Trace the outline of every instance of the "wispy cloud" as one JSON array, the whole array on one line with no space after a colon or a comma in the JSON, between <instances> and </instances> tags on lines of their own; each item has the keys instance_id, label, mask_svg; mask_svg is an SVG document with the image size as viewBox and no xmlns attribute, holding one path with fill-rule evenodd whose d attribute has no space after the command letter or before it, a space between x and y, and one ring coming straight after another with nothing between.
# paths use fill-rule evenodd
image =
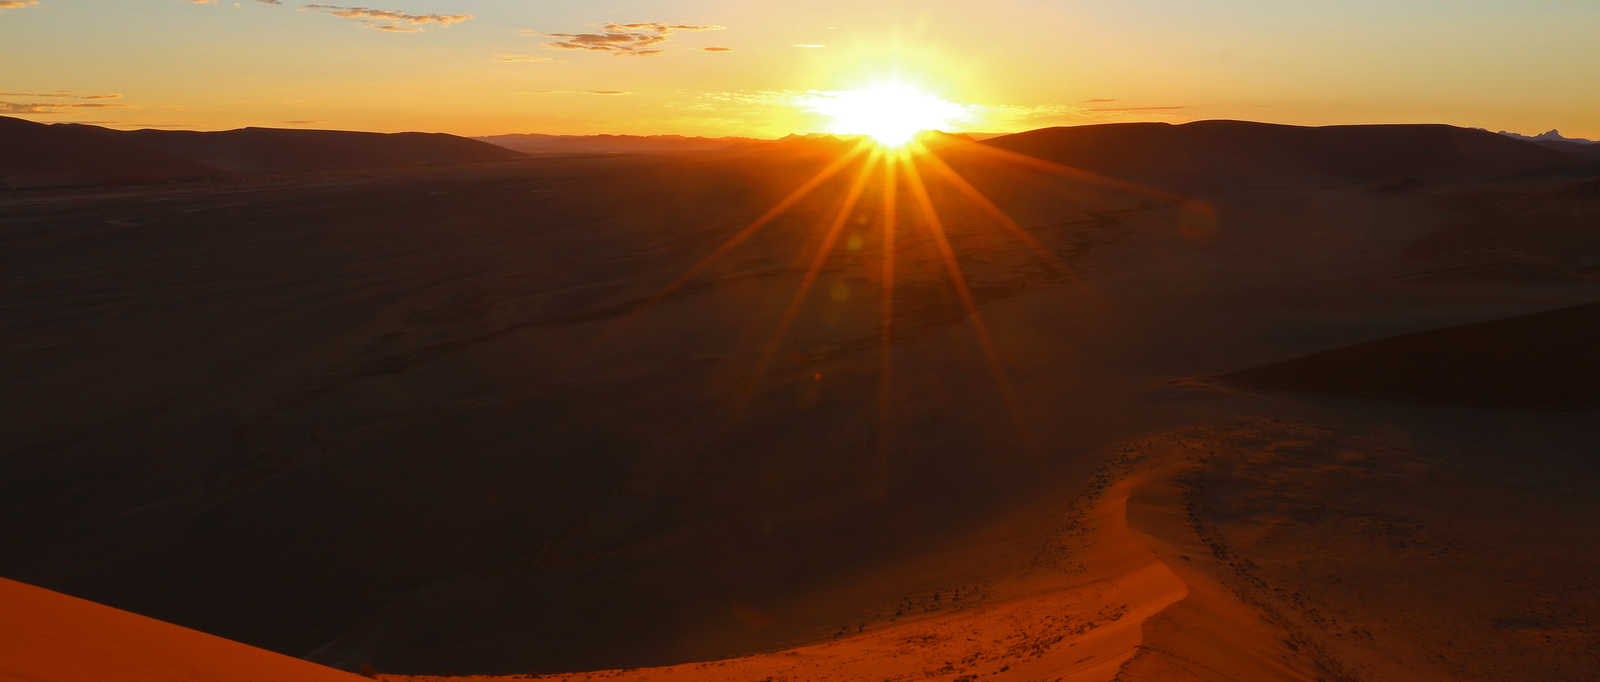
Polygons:
<instances>
[{"instance_id":1,"label":"wispy cloud","mask_svg":"<svg viewBox=\"0 0 1600 682\"><path fill-rule=\"evenodd\" d=\"M705 31L724 30L723 26L713 25L669 24L661 21L625 24L609 23L603 25L601 33L552 33L544 35L560 39L545 43L550 48L604 52L617 56L650 56L662 54L665 50L658 46L668 41L671 33L682 31Z\"/></svg>"},{"instance_id":2,"label":"wispy cloud","mask_svg":"<svg viewBox=\"0 0 1600 682\"><path fill-rule=\"evenodd\" d=\"M826 47L826 44L803 43L797 43L792 45L791 47L809 49L821 49Z\"/></svg>"},{"instance_id":3,"label":"wispy cloud","mask_svg":"<svg viewBox=\"0 0 1600 682\"><path fill-rule=\"evenodd\" d=\"M62 121L64 123L134 129L178 129L191 128L193 124L167 123L154 123L107 121L95 121L77 120L75 121Z\"/></svg>"},{"instance_id":4,"label":"wispy cloud","mask_svg":"<svg viewBox=\"0 0 1600 682\"><path fill-rule=\"evenodd\" d=\"M531 55L516 54L498 55L497 61L508 63L549 63L558 61L550 57Z\"/></svg>"},{"instance_id":5,"label":"wispy cloud","mask_svg":"<svg viewBox=\"0 0 1600 682\"><path fill-rule=\"evenodd\" d=\"M22 92L0 92L0 96L19 97L42 97L87 100L103 100L120 99L124 96L120 93L100 94L79 94L72 91L58 91L46 93Z\"/></svg>"},{"instance_id":6,"label":"wispy cloud","mask_svg":"<svg viewBox=\"0 0 1600 682\"><path fill-rule=\"evenodd\" d=\"M702 48L703 51L710 52L731 52L733 48L713 46L711 47L706 47Z\"/></svg>"},{"instance_id":7,"label":"wispy cloud","mask_svg":"<svg viewBox=\"0 0 1600 682\"><path fill-rule=\"evenodd\" d=\"M1083 103L1087 104L1102 103L1108 103L1118 101L1114 98L1093 98L1089 99L1083 100Z\"/></svg>"},{"instance_id":8,"label":"wispy cloud","mask_svg":"<svg viewBox=\"0 0 1600 682\"><path fill-rule=\"evenodd\" d=\"M11 9L17 9L26 7L39 5L38 0L0 0L0 10Z\"/></svg>"},{"instance_id":9,"label":"wispy cloud","mask_svg":"<svg viewBox=\"0 0 1600 682\"><path fill-rule=\"evenodd\" d=\"M127 108L126 105L111 103L87 102L10 102L0 101L0 114L52 114L65 113L72 110L81 109Z\"/></svg>"},{"instance_id":10,"label":"wispy cloud","mask_svg":"<svg viewBox=\"0 0 1600 682\"><path fill-rule=\"evenodd\" d=\"M590 95L613 96L627 95L632 94L627 91L615 90L573 90L548 89L542 90L525 91L529 94L551 95L556 94Z\"/></svg>"},{"instance_id":11,"label":"wispy cloud","mask_svg":"<svg viewBox=\"0 0 1600 682\"><path fill-rule=\"evenodd\" d=\"M284 124L294 126L304 126L320 124L327 122L324 120L287 120L281 122Z\"/></svg>"},{"instance_id":12,"label":"wispy cloud","mask_svg":"<svg viewBox=\"0 0 1600 682\"><path fill-rule=\"evenodd\" d=\"M1092 112L1117 112L1140 111L1156 111L1179 110L1187 107L1178 104L1177 106L1138 106L1116 107L1094 108L1086 110Z\"/></svg>"},{"instance_id":13,"label":"wispy cloud","mask_svg":"<svg viewBox=\"0 0 1600 682\"><path fill-rule=\"evenodd\" d=\"M323 12L337 17L355 20L374 30L403 33L420 33L427 24L435 24L446 26L472 19L475 15L467 14L413 14L401 11L355 7L318 4L308 4L301 9Z\"/></svg>"}]
</instances>

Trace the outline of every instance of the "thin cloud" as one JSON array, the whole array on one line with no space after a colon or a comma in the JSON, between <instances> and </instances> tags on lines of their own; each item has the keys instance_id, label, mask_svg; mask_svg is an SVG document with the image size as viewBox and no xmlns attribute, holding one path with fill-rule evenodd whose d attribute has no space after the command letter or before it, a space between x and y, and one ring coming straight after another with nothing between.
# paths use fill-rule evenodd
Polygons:
<instances>
[{"instance_id":1,"label":"thin cloud","mask_svg":"<svg viewBox=\"0 0 1600 682\"><path fill-rule=\"evenodd\" d=\"M723 47L718 47L714 46L712 47L706 47L702 48L703 51L710 52L731 52L733 48Z\"/></svg>"},{"instance_id":2,"label":"thin cloud","mask_svg":"<svg viewBox=\"0 0 1600 682\"><path fill-rule=\"evenodd\" d=\"M0 10L9 9L17 9L39 5L38 0L0 0Z\"/></svg>"},{"instance_id":3,"label":"thin cloud","mask_svg":"<svg viewBox=\"0 0 1600 682\"><path fill-rule=\"evenodd\" d=\"M392 10L318 4L309 4L302 7L302 11L307 10L322 12L338 17L355 20L372 29L389 32L408 33L422 32L424 26L431 24L446 26L475 18L470 14L414 14Z\"/></svg>"},{"instance_id":4,"label":"thin cloud","mask_svg":"<svg viewBox=\"0 0 1600 682\"><path fill-rule=\"evenodd\" d=\"M707 31L724 30L724 26L714 25L670 24L662 22L645 22L628 24L604 23L601 33L552 33L544 35L561 40L547 42L546 46L550 48L604 52L617 56L650 56L662 54L665 50L658 46L668 41L671 33L682 31Z\"/></svg>"},{"instance_id":5,"label":"thin cloud","mask_svg":"<svg viewBox=\"0 0 1600 682\"><path fill-rule=\"evenodd\" d=\"M1088 111L1095 112L1117 112L1140 111L1156 111L1179 110L1187 107L1181 106L1140 106L1118 107L1094 108L1088 109Z\"/></svg>"},{"instance_id":6,"label":"thin cloud","mask_svg":"<svg viewBox=\"0 0 1600 682\"><path fill-rule=\"evenodd\" d=\"M325 120L287 120L282 122L284 125L303 126L325 123Z\"/></svg>"},{"instance_id":7,"label":"thin cloud","mask_svg":"<svg viewBox=\"0 0 1600 682\"><path fill-rule=\"evenodd\" d=\"M1108 103L1117 101L1117 98L1094 98L1090 99L1083 100L1083 103L1089 104L1100 103Z\"/></svg>"},{"instance_id":8,"label":"thin cloud","mask_svg":"<svg viewBox=\"0 0 1600 682\"><path fill-rule=\"evenodd\" d=\"M78 121L70 122L87 125L98 125L122 128L145 129L184 129L193 128L192 124L166 123L113 122L107 121L96 122Z\"/></svg>"},{"instance_id":9,"label":"thin cloud","mask_svg":"<svg viewBox=\"0 0 1600 682\"><path fill-rule=\"evenodd\" d=\"M127 108L126 105L118 104L90 102L69 103L51 102L8 102L0 101L0 114L52 114L65 113L70 110L81 109Z\"/></svg>"},{"instance_id":10,"label":"thin cloud","mask_svg":"<svg viewBox=\"0 0 1600 682\"><path fill-rule=\"evenodd\" d=\"M615 96L627 95L632 93L627 91L615 90L568 90L551 89L547 90L539 90L529 91L529 94L563 94L586 95Z\"/></svg>"},{"instance_id":11,"label":"thin cloud","mask_svg":"<svg viewBox=\"0 0 1600 682\"><path fill-rule=\"evenodd\" d=\"M809 49L818 49L825 48L826 44L797 43L792 45L791 47Z\"/></svg>"},{"instance_id":12,"label":"thin cloud","mask_svg":"<svg viewBox=\"0 0 1600 682\"><path fill-rule=\"evenodd\" d=\"M550 57L531 55L509 54L497 56L497 61L505 63L549 63L557 61Z\"/></svg>"},{"instance_id":13,"label":"thin cloud","mask_svg":"<svg viewBox=\"0 0 1600 682\"><path fill-rule=\"evenodd\" d=\"M19 97L43 97L85 100L97 100L120 99L124 96L119 93L82 95L69 91L58 91L50 93L12 92L0 92L0 96Z\"/></svg>"}]
</instances>

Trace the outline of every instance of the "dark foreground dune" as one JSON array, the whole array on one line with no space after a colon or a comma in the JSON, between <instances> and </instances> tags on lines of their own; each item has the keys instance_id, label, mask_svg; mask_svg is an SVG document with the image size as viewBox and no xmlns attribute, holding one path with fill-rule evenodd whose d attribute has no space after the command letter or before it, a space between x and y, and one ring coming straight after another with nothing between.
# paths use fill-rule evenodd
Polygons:
<instances>
[{"instance_id":1,"label":"dark foreground dune","mask_svg":"<svg viewBox=\"0 0 1600 682\"><path fill-rule=\"evenodd\" d=\"M764 151L553 158L205 184L0 194L0 252L8 277L0 377L17 397L0 420L0 532L9 540L0 575L340 669L422 674L561 672L676 665L772 652L727 677L808 676L782 667L794 650L828 670L858 660L857 676L1064 675L1158 679L1190 659L1246 679L1509 679L1539 651L1471 647L1512 636L1567 644L1540 664L1548 679L1583 679L1593 624L1591 558L1572 540L1592 524L1581 400L1562 413L1345 398L1297 374L1264 391L1200 380L1324 351L1368 378L1397 373L1424 384L1439 372L1400 358L1450 352L1455 336L1406 335L1594 303L1598 204L1580 170L1549 171L1538 145L1500 147L1409 183L1308 160L1303 175L1245 163L1224 193L1176 182L1154 190L1021 164L956 140L937 144L940 156L1038 242L1021 241L926 159L917 165L977 312L967 312L906 171L898 174L891 213L881 173L856 160L715 263L679 277L832 161L848 143L801 139ZM895 219L893 336L884 348L883 223ZM1509 352L1500 381L1561 366L1543 346ZM1123 181L1185 176L1194 157L1158 157ZM804 301L790 305L832 223L839 235ZM1450 570L1449 591L1394 591ZM856 209L839 212L857 172L870 172ZM1040 147L1028 153L1079 166L1094 160ZM1488 325L1497 344L1540 336ZM1534 562L1563 561L1570 571L1534 572ZM1412 147L1442 150L1431 128ZM1359 611L1376 598L1398 610Z\"/></svg>"},{"instance_id":2,"label":"dark foreground dune","mask_svg":"<svg viewBox=\"0 0 1600 682\"><path fill-rule=\"evenodd\" d=\"M1588 304L1522 317L1447 328L1351 346L1231 374L1225 379L1247 386L1419 402L1530 409L1593 409L1600 404L1600 304Z\"/></svg>"}]
</instances>

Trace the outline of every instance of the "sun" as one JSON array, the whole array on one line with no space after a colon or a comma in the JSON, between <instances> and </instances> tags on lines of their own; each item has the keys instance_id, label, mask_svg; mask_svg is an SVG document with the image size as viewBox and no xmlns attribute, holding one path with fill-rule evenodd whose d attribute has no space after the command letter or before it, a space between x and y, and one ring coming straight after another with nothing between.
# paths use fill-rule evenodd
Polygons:
<instances>
[{"instance_id":1,"label":"sun","mask_svg":"<svg viewBox=\"0 0 1600 682\"><path fill-rule=\"evenodd\" d=\"M951 124L966 117L966 108L899 82L888 82L861 89L815 94L805 103L807 108L829 118L828 133L869 136L883 146L901 147L922 131L948 129Z\"/></svg>"}]
</instances>

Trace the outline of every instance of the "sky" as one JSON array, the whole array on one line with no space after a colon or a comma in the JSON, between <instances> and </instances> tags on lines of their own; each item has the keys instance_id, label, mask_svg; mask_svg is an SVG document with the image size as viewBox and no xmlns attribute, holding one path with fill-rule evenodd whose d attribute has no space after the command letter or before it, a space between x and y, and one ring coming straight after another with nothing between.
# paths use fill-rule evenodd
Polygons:
<instances>
[{"instance_id":1,"label":"sky","mask_svg":"<svg viewBox=\"0 0 1600 682\"><path fill-rule=\"evenodd\" d=\"M519 132L778 136L827 128L815 102L844 92L895 81L961 106L950 129L1003 133L1046 126L1133 121L1186 121L1225 118L1308 125L1367 123L1441 123L1533 134L1556 128L1568 136L1600 139L1600 3L1593 0L1351 0L1313 3L1284 0L983 0L808 0L782 3L741 0L371 0L366 5L269 0L0 0L0 114L40 121L210 130L254 126L391 131L418 130L480 135Z\"/></svg>"}]
</instances>

